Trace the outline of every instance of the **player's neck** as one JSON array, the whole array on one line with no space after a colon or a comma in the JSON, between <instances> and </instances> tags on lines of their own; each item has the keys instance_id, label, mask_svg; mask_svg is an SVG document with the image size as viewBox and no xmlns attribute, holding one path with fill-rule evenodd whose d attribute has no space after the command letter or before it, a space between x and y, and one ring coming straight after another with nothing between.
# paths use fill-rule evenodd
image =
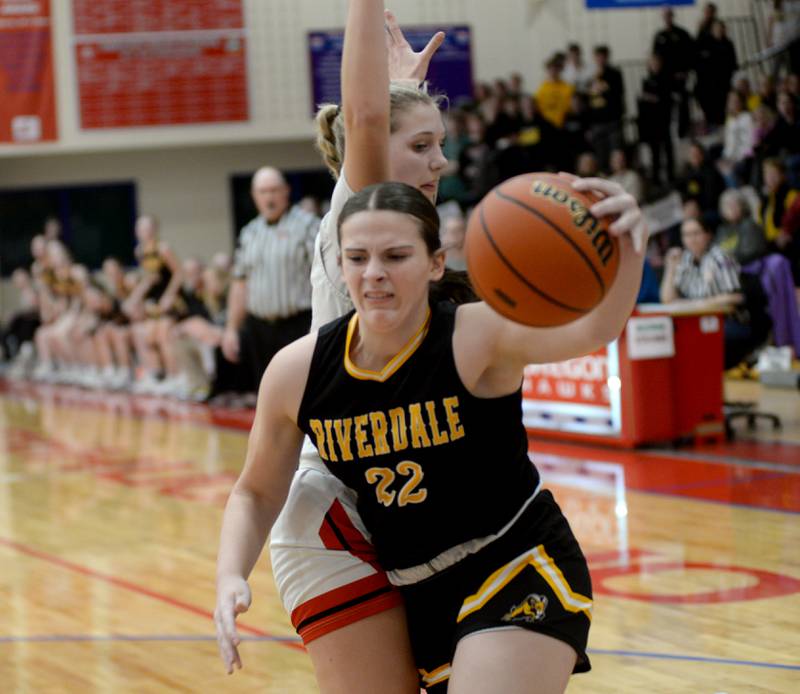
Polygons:
<instances>
[{"instance_id":1,"label":"player's neck","mask_svg":"<svg viewBox=\"0 0 800 694\"><path fill-rule=\"evenodd\" d=\"M360 316L350 349L350 358L355 365L363 369L373 371L381 371L386 365L407 348L424 329L428 322L429 310L426 302L407 317L403 322L384 331L380 325L370 325L370 321L363 321Z\"/></svg>"}]
</instances>

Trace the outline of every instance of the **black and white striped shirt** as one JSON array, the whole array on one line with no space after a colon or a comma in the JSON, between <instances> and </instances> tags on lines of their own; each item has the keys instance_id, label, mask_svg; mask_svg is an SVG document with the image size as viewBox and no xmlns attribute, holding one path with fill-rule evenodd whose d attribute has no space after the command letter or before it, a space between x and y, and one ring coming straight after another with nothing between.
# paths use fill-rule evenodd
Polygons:
<instances>
[{"instance_id":1,"label":"black and white striped shirt","mask_svg":"<svg viewBox=\"0 0 800 694\"><path fill-rule=\"evenodd\" d=\"M698 263L690 251L684 250L679 262L674 279L675 287L682 298L690 299L704 299L722 294L738 292L740 290L739 267L734 259L717 246L711 246Z\"/></svg>"},{"instance_id":2,"label":"black and white striped shirt","mask_svg":"<svg viewBox=\"0 0 800 694\"><path fill-rule=\"evenodd\" d=\"M311 305L311 293L310 274L314 251L314 244L320 222L319 218L295 205L288 210L275 224L269 224L260 215L243 227L237 245L233 274L235 279L247 279L247 311L258 318L269 320L285 318L310 309Z\"/></svg>"}]
</instances>

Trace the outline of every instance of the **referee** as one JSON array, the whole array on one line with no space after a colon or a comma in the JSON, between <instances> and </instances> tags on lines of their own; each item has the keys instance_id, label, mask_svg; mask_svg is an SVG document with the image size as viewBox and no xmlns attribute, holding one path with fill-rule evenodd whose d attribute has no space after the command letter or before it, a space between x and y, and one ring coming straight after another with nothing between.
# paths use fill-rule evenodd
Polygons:
<instances>
[{"instance_id":1,"label":"referee","mask_svg":"<svg viewBox=\"0 0 800 694\"><path fill-rule=\"evenodd\" d=\"M241 365L242 391L256 392L266 366L277 351L308 332L311 319L311 297L310 272L320 219L296 205L290 208L290 189L281 172L271 167L264 167L255 172L252 180L251 193L259 215L242 228L237 244L232 281L227 304L227 320L222 342L224 359Z\"/></svg>"}]
</instances>

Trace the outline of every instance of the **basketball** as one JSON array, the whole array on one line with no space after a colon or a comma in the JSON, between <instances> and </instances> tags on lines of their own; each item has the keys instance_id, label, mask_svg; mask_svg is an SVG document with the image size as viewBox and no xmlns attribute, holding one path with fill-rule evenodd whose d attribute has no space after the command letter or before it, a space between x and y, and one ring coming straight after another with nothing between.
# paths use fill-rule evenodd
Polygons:
<instances>
[{"instance_id":1,"label":"basketball","mask_svg":"<svg viewBox=\"0 0 800 694\"><path fill-rule=\"evenodd\" d=\"M608 231L606 222L591 215L588 209L598 198L574 190L567 178L551 173L528 173L505 181L488 193L473 211L469 221L465 241L465 252L469 276L478 295L496 311L510 320L533 327L551 327L566 324L587 314L604 298L615 278L619 264L619 249L617 241Z\"/></svg>"}]
</instances>

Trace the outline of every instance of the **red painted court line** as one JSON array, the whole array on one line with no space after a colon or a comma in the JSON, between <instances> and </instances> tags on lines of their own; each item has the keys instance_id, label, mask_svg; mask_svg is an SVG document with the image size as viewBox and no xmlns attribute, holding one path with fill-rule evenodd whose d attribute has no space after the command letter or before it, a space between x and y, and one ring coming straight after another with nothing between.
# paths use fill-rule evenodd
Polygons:
<instances>
[{"instance_id":1,"label":"red painted court line","mask_svg":"<svg viewBox=\"0 0 800 694\"><path fill-rule=\"evenodd\" d=\"M143 595L213 621L213 613L209 611L188 603L163 594L121 578L99 572L53 555L4 538L0 538L0 545L4 546L26 555L91 578L103 581L138 594ZM241 622L237 622L238 628L243 632L254 635L274 638L274 635L254 627L249 626ZM306 651L300 643L281 641L275 642L295 650Z\"/></svg>"}]
</instances>

